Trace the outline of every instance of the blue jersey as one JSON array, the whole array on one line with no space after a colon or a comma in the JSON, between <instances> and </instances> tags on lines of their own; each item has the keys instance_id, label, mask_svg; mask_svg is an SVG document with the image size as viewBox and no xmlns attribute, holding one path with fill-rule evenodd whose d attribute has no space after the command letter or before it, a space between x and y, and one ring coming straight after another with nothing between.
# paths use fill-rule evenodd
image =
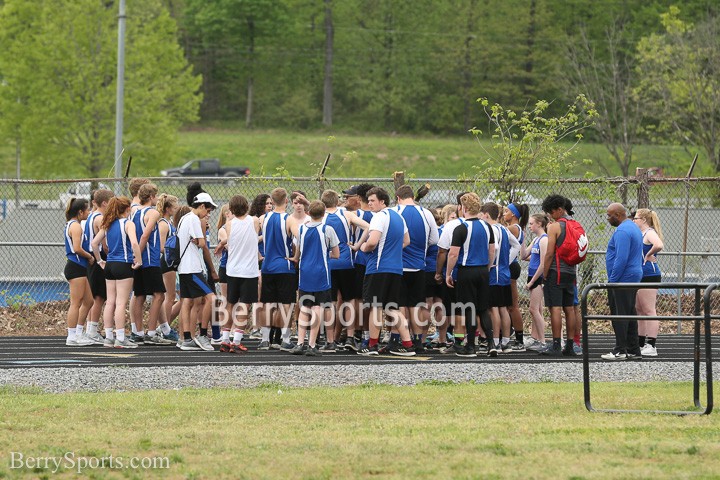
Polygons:
<instances>
[{"instance_id":1,"label":"blue jersey","mask_svg":"<svg viewBox=\"0 0 720 480\"><path fill-rule=\"evenodd\" d=\"M95 234L93 226L94 220L99 216L103 216L98 212L92 212L88 217L85 223L83 235L82 245L82 249L90 253L93 252L91 244Z\"/></svg>"},{"instance_id":2,"label":"blue jersey","mask_svg":"<svg viewBox=\"0 0 720 480\"><path fill-rule=\"evenodd\" d=\"M108 229L106 233L108 248L109 249L107 259L108 262L113 262L134 263L134 258L131 241L125 230L126 226L127 218L121 218L113 221Z\"/></svg>"},{"instance_id":3,"label":"blue jersey","mask_svg":"<svg viewBox=\"0 0 720 480\"><path fill-rule=\"evenodd\" d=\"M220 268L225 267L227 266L228 254L227 246L223 251L219 262L219 266ZM221 228L221 229L225 230L225 228L224 224Z\"/></svg>"},{"instance_id":4,"label":"blue jersey","mask_svg":"<svg viewBox=\"0 0 720 480\"><path fill-rule=\"evenodd\" d=\"M428 247L426 253L426 263L424 271L426 272L435 273L437 265L437 256L439 247L435 244ZM437 229L440 236L443 230L442 226Z\"/></svg>"},{"instance_id":5,"label":"blue jersey","mask_svg":"<svg viewBox=\"0 0 720 480\"><path fill-rule=\"evenodd\" d=\"M351 230L349 222L342 209L338 209L335 213L326 213L322 224L331 226L335 230L340 242L339 247L340 251L340 255L338 259L330 259L330 270L342 270L354 268L354 265L351 250L348 244L351 237Z\"/></svg>"},{"instance_id":6,"label":"blue jersey","mask_svg":"<svg viewBox=\"0 0 720 480\"><path fill-rule=\"evenodd\" d=\"M494 236L488 224L482 220L475 218L470 219L461 219L459 224L453 232L452 246L456 247L460 247L458 260L457 264L467 267L476 266L487 266L489 262L489 244L494 242Z\"/></svg>"},{"instance_id":7,"label":"blue jersey","mask_svg":"<svg viewBox=\"0 0 720 480\"><path fill-rule=\"evenodd\" d=\"M524 241L524 232L522 228L521 228L519 224L512 225L517 227L519 232L519 237L517 237L518 241L520 245L523 245ZM512 263L517 263L519 260L519 256L516 256L513 261Z\"/></svg>"},{"instance_id":8,"label":"blue jersey","mask_svg":"<svg viewBox=\"0 0 720 480\"><path fill-rule=\"evenodd\" d=\"M413 205L399 205L395 208L405 221L410 238L410 244L402 250L403 264L404 270L411 271L425 270L425 258L429 242L431 228L421 206Z\"/></svg>"},{"instance_id":9,"label":"blue jersey","mask_svg":"<svg viewBox=\"0 0 720 480\"><path fill-rule=\"evenodd\" d=\"M82 266L87 268L88 264L87 259L81 256L75 251L72 243L72 239L70 233L70 228L73 223L79 223L75 220L70 220L65 227L65 238L64 242L65 244L66 256L69 260Z\"/></svg>"},{"instance_id":10,"label":"blue jersey","mask_svg":"<svg viewBox=\"0 0 720 480\"><path fill-rule=\"evenodd\" d=\"M329 250L326 241L325 231L327 227L325 224L316 224L312 226L302 225L299 228L299 246L300 250L299 269L299 290L306 292L319 292L331 289L331 282Z\"/></svg>"},{"instance_id":11,"label":"blue jersey","mask_svg":"<svg viewBox=\"0 0 720 480\"><path fill-rule=\"evenodd\" d=\"M265 214L263 218L262 227L262 233L264 241L264 259L262 265L262 273L271 274L282 274L295 273L295 268L292 262L288 259L290 256L292 241L291 237L287 235L287 220L289 216L287 213L280 213L272 211Z\"/></svg>"},{"instance_id":12,"label":"blue jersey","mask_svg":"<svg viewBox=\"0 0 720 480\"><path fill-rule=\"evenodd\" d=\"M541 261L540 241L548 235L544 234L534 240L531 246L531 253L529 261L528 270L528 276L533 277L540 265ZM542 273L540 277L542 279Z\"/></svg>"},{"instance_id":13,"label":"blue jersey","mask_svg":"<svg viewBox=\"0 0 720 480\"><path fill-rule=\"evenodd\" d=\"M369 253L366 268L366 275L378 273L390 273L402 275L403 271L402 255L404 235L407 230L405 223L401 215L395 210L387 208L375 214L371 222L370 227L371 232L375 230L381 231L381 236L375 249Z\"/></svg>"},{"instance_id":14,"label":"blue jersey","mask_svg":"<svg viewBox=\"0 0 720 480\"><path fill-rule=\"evenodd\" d=\"M492 225L494 231L495 241L495 260L490 271L490 286L506 286L511 284L510 265L509 257L510 249L509 235L512 235L506 228L498 224Z\"/></svg>"},{"instance_id":15,"label":"blue jersey","mask_svg":"<svg viewBox=\"0 0 720 480\"><path fill-rule=\"evenodd\" d=\"M643 264L642 270L642 274L643 278L646 277L662 275L658 262L653 262L648 261ZM643 243L642 248L643 255L643 259L652 248L653 244L647 244ZM648 229L643 235L643 240L647 232L651 229Z\"/></svg>"},{"instance_id":16,"label":"blue jersey","mask_svg":"<svg viewBox=\"0 0 720 480\"><path fill-rule=\"evenodd\" d=\"M141 253L143 263L142 268L156 267L160 267L160 237L157 223L156 223L148 239L145 247ZM139 242L147 226L145 219L146 212L154 207L142 207L136 211L132 218L132 220L135 225L137 242Z\"/></svg>"},{"instance_id":17,"label":"blue jersey","mask_svg":"<svg viewBox=\"0 0 720 480\"><path fill-rule=\"evenodd\" d=\"M354 264L365 265L367 264L368 254L359 250L355 254ZM356 211L356 215L361 219L368 223L371 221L374 215L372 211L366 211L359 209ZM363 229L359 227L355 229L354 238L354 242L358 242L361 238L364 233Z\"/></svg>"}]
</instances>

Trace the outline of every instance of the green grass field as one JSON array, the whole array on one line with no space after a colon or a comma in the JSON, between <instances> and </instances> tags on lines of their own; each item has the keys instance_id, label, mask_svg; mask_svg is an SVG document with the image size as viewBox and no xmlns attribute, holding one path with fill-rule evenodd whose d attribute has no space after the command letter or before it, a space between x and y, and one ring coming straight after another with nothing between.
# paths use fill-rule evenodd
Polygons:
<instances>
[{"instance_id":1,"label":"green grass field","mask_svg":"<svg viewBox=\"0 0 720 480\"><path fill-rule=\"evenodd\" d=\"M52 394L8 388L0 390L0 448L6 460L0 464L0 478L30 477L48 478L53 475L44 469L10 470L10 452L23 452L25 456L63 456L67 451L78 457L168 457L169 469L85 470L89 478L433 478L653 478L718 478L720 467L720 417L588 413L582 405L582 384L490 384L429 384L412 387L368 386L337 388L292 389L272 385L248 390L198 390ZM593 384L595 407L687 409L691 403L692 385L685 383L617 384ZM74 478L77 473L61 469L61 478Z\"/></svg>"},{"instance_id":2,"label":"green grass field","mask_svg":"<svg viewBox=\"0 0 720 480\"><path fill-rule=\"evenodd\" d=\"M456 178L462 175L473 176L479 172L473 166L482 164L486 157L473 135L446 137L346 133L271 131L213 128L193 128L179 132L179 156L159 162L146 171L134 171L138 175L157 176L162 168L179 166L189 159L218 157L225 166L249 166L253 175L273 175L279 173L295 176L314 176L328 153L332 155L332 160L326 173L327 177L390 177L394 171L402 171L419 178ZM633 175L635 167L662 167L666 176L685 176L691 161L691 154L681 147L648 145L639 145L634 151L635 159L630 169ZM618 176L620 171L602 145L583 142L573 158L579 165L566 173L571 177L582 177L587 171L599 176ZM13 146L0 144L0 176L11 178L15 176L15 150ZM713 175L712 171L702 154L694 175ZM64 178L68 174L58 165L58 172L46 172L48 178ZM483 140L486 150L491 148L490 140ZM583 163L584 158L593 161L589 166ZM23 178L31 169L25 166Z\"/></svg>"}]
</instances>

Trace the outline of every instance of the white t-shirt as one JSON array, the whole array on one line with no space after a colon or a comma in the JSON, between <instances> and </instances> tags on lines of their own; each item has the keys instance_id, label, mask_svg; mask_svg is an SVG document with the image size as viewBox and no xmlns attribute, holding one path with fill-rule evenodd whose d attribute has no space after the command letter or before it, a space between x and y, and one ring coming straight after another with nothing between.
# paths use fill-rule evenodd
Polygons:
<instances>
[{"instance_id":1,"label":"white t-shirt","mask_svg":"<svg viewBox=\"0 0 720 480\"><path fill-rule=\"evenodd\" d=\"M231 222L230 234L227 243L228 256L226 269L227 275L236 278L258 278L260 273L258 265L258 235L255 229L255 217L246 216L245 218L241 219L234 217Z\"/></svg>"},{"instance_id":2,"label":"white t-shirt","mask_svg":"<svg viewBox=\"0 0 720 480\"><path fill-rule=\"evenodd\" d=\"M437 243L437 246L445 250L449 250L451 246L454 229L461 224L460 219L453 219L445 224L441 235Z\"/></svg>"},{"instance_id":3,"label":"white t-shirt","mask_svg":"<svg viewBox=\"0 0 720 480\"><path fill-rule=\"evenodd\" d=\"M205 234L202 231L201 222L198 216L192 212L190 212L184 216L180 220L177 233L180 252L182 256L178 269L179 274L201 273L205 271L205 265L203 257L203 249L193 243L187 244L192 239L196 239L205 238ZM188 249L185 251L186 245Z\"/></svg>"}]
</instances>

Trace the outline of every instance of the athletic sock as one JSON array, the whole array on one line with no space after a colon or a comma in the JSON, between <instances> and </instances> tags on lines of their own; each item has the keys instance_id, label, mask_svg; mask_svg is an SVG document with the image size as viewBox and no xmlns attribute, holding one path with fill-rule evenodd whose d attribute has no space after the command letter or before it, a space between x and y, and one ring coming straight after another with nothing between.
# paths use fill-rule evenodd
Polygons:
<instances>
[{"instance_id":1,"label":"athletic sock","mask_svg":"<svg viewBox=\"0 0 720 480\"><path fill-rule=\"evenodd\" d=\"M244 332L243 330L236 330L234 333L233 339L233 343L236 344L236 345L241 343L242 341L243 336ZM229 330L228 333L229 335Z\"/></svg>"},{"instance_id":2,"label":"athletic sock","mask_svg":"<svg viewBox=\"0 0 720 480\"><path fill-rule=\"evenodd\" d=\"M89 322L87 331L88 335L96 335L98 331L98 322Z\"/></svg>"},{"instance_id":3,"label":"athletic sock","mask_svg":"<svg viewBox=\"0 0 720 480\"><path fill-rule=\"evenodd\" d=\"M573 341L578 345L580 345L581 341L581 336L580 334L576 334L573 338Z\"/></svg>"},{"instance_id":4,"label":"athletic sock","mask_svg":"<svg viewBox=\"0 0 720 480\"><path fill-rule=\"evenodd\" d=\"M113 328L106 328L105 331L105 335L106 339L113 340L114 340L114 332Z\"/></svg>"},{"instance_id":5,"label":"athletic sock","mask_svg":"<svg viewBox=\"0 0 720 480\"><path fill-rule=\"evenodd\" d=\"M122 342L125 340L125 330L123 329L118 329L116 332L117 341Z\"/></svg>"},{"instance_id":6,"label":"athletic sock","mask_svg":"<svg viewBox=\"0 0 720 480\"><path fill-rule=\"evenodd\" d=\"M190 332L188 331L184 332L183 333L183 337L185 341L189 341L192 340L192 337Z\"/></svg>"},{"instance_id":7,"label":"athletic sock","mask_svg":"<svg viewBox=\"0 0 720 480\"><path fill-rule=\"evenodd\" d=\"M369 347L371 348L377 345L379 340L378 338L370 338L369 341Z\"/></svg>"},{"instance_id":8,"label":"athletic sock","mask_svg":"<svg viewBox=\"0 0 720 480\"><path fill-rule=\"evenodd\" d=\"M500 343L500 337L493 337L493 342L494 346L501 346Z\"/></svg>"},{"instance_id":9,"label":"athletic sock","mask_svg":"<svg viewBox=\"0 0 720 480\"><path fill-rule=\"evenodd\" d=\"M656 344L656 338L652 337L647 337L647 338L646 342L652 346L654 348Z\"/></svg>"},{"instance_id":10,"label":"athletic sock","mask_svg":"<svg viewBox=\"0 0 720 480\"><path fill-rule=\"evenodd\" d=\"M646 341L646 336L638 336L639 342L639 347L641 348L645 345Z\"/></svg>"},{"instance_id":11,"label":"athletic sock","mask_svg":"<svg viewBox=\"0 0 720 480\"><path fill-rule=\"evenodd\" d=\"M413 344L413 342L411 341L402 341L402 343L403 347L408 348L412 348Z\"/></svg>"},{"instance_id":12,"label":"athletic sock","mask_svg":"<svg viewBox=\"0 0 720 480\"><path fill-rule=\"evenodd\" d=\"M212 324L214 325L211 325L212 338L216 340L220 338L221 336L220 326L218 325Z\"/></svg>"},{"instance_id":13,"label":"athletic sock","mask_svg":"<svg viewBox=\"0 0 720 480\"><path fill-rule=\"evenodd\" d=\"M144 337L145 332L144 329L142 330L138 330L136 334L136 335L140 337Z\"/></svg>"},{"instance_id":14,"label":"athletic sock","mask_svg":"<svg viewBox=\"0 0 720 480\"><path fill-rule=\"evenodd\" d=\"M200 331L200 335L203 336L207 337L208 329L206 328L202 328L201 326Z\"/></svg>"},{"instance_id":15,"label":"athletic sock","mask_svg":"<svg viewBox=\"0 0 720 480\"><path fill-rule=\"evenodd\" d=\"M401 340L400 334L398 333L392 333L390 337L390 341L395 343L399 343Z\"/></svg>"},{"instance_id":16,"label":"athletic sock","mask_svg":"<svg viewBox=\"0 0 720 480\"><path fill-rule=\"evenodd\" d=\"M262 337L261 341L264 342L269 342L270 339L271 327L261 327L261 333Z\"/></svg>"},{"instance_id":17,"label":"athletic sock","mask_svg":"<svg viewBox=\"0 0 720 480\"><path fill-rule=\"evenodd\" d=\"M137 329L135 324L133 323L131 323L131 333L133 333L137 334Z\"/></svg>"},{"instance_id":18,"label":"athletic sock","mask_svg":"<svg viewBox=\"0 0 720 480\"><path fill-rule=\"evenodd\" d=\"M524 335L522 331L518 332L519 331L516 331L515 336L516 342L520 344L524 344Z\"/></svg>"},{"instance_id":19,"label":"athletic sock","mask_svg":"<svg viewBox=\"0 0 720 480\"><path fill-rule=\"evenodd\" d=\"M155 330L148 330L147 334L148 334L149 337L155 337L157 333L157 331Z\"/></svg>"},{"instance_id":20,"label":"athletic sock","mask_svg":"<svg viewBox=\"0 0 720 480\"><path fill-rule=\"evenodd\" d=\"M282 343L290 343L290 340L291 332L290 328L283 328L281 329L282 337Z\"/></svg>"},{"instance_id":21,"label":"athletic sock","mask_svg":"<svg viewBox=\"0 0 720 480\"><path fill-rule=\"evenodd\" d=\"M171 328L168 322L165 322L159 325L161 332L162 330L163 335L167 335L171 333Z\"/></svg>"},{"instance_id":22,"label":"athletic sock","mask_svg":"<svg viewBox=\"0 0 720 480\"><path fill-rule=\"evenodd\" d=\"M68 333L67 338L69 340L76 340L77 336L76 335L76 328L69 328L67 329Z\"/></svg>"},{"instance_id":23,"label":"athletic sock","mask_svg":"<svg viewBox=\"0 0 720 480\"><path fill-rule=\"evenodd\" d=\"M370 337L370 335L369 331L363 331L362 334L362 340L365 341L369 341Z\"/></svg>"},{"instance_id":24,"label":"athletic sock","mask_svg":"<svg viewBox=\"0 0 720 480\"><path fill-rule=\"evenodd\" d=\"M84 325L77 324L76 329L75 328L76 337L81 337L83 334L84 329Z\"/></svg>"},{"instance_id":25,"label":"athletic sock","mask_svg":"<svg viewBox=\"0 0 720 480\"><path fill-rule=\"evenodd\" d=\"M553 338L553 347L556 349L560 349L561 347L561 338Z\"/></svg>"},{"instance_id":26,"label":"athletic sock","mask_svg":"<svg viewBox=\"0 0 720 480\"><path fill-rule=\"evenodd\" d=\"M224 329L222 332L222 342L226 343L229 342L230 330ZM236 333L237 335L237 330Z\"/></svg>"},{"instance_id":27,"label":"athletic sock","mask_svg":"<svg viewBox=\"0 0 720 480\"><path fill-rule=\"evenodd\" d=\"M502 337L502 344L500 345L504 346L510 343L510 338L508 337Z\"/></svg>"}]
</instances>

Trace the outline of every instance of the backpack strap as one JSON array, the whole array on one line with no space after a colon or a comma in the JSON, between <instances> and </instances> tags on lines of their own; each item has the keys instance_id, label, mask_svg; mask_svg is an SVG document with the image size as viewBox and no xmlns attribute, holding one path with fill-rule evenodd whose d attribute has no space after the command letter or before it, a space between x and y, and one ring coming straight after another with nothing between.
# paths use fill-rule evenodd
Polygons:
<instances>
[{"instance_id":1,"label":"backpack strap","mask_svg":"<svg viewBox=\"0 0 720 480\"><path fill-rule=\"evenodd\" d=\"M559 252L557 244L556 243L555 250L556 263L557 277L557 282L559 285L560 281L560 261ZM566 238L567 236L567 219L568 218L562 217L557 220L559 223L559 226L561 221L565 226ZM562 231L562 226L561 229Z\"/></svg>"}]
</instances>

